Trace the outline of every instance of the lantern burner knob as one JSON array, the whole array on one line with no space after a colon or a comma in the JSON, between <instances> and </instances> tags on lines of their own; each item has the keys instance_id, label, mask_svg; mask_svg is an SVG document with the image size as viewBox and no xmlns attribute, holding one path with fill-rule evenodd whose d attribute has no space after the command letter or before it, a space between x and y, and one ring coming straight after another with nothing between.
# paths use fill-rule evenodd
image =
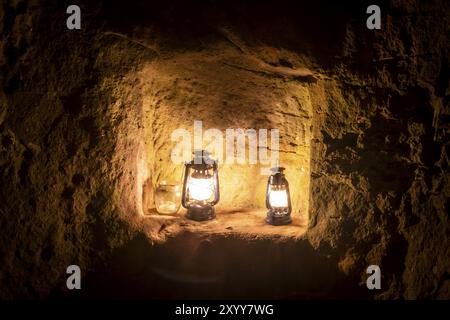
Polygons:
<instances>
[{"instance_id":1,"label":"lantern burner knob","mask_svg":"<svg viewBox=\"0 0 450 320\"><path fill-rule=\"evenodd\" d=\"M196 164L210 164L214 162L214 161L211 157L212 153L206 150L194 150L193 154L194 156L193 162Z\"/></svg>"}]
</instances>

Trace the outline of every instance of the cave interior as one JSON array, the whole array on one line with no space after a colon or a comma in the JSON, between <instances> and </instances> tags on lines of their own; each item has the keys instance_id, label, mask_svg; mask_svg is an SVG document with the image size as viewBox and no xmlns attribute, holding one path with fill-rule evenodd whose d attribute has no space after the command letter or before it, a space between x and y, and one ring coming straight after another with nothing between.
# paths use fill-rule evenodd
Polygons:
<instances>
[{"instance_id":1,"label":"cave interior","mask_svg":"<svg viewBox=\"0 0 450 320\"><path fill-rule=\"evenodd\" d=\"M450 299L449 217L450 203L449 155L450 113L450 4L445 1L380 1L382 29L370 30L366 27L368 1L225 1L80 1L82 29L67 30L67 4L59 1L12 1L0 3L0 208L0 299L28 298L250 299ZM275 227L264 222L268 164L219 163L220 197L214 220L199 222L187 219L184 207L175 215L159 215L155 209L154 189L164 180L180 184L184 165L170 161L176 141L170 140L173 131L181 128L193 135L194 121L202 121L203 134L209 129L279 130L279 158L289 182L292 205L292 224ZM66 268L73 263L81 267L83 290L68 290ZM367 266L379 265L383 274L381 290L366 289Z\"/></svg>"}]
</instances>

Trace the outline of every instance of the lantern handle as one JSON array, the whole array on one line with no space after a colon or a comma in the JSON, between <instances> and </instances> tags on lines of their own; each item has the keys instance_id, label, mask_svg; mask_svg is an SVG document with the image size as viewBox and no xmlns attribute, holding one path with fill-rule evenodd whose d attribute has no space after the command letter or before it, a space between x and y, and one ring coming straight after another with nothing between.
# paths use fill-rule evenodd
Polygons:
<instances>
[{"instance_id":1,"label":"lantern handle","mask_svg":"<svg viewBox=\"0 0 450 320\"><path fill-rule=\"evenodd\" d=\"M182 206L186 208L188 208L186 201L186 186L187 182L188 172L191 166L191 164L187 162L186 161L183 172L183 176L182 197Z\"/></svg>"},{"instance_id":2,"label":"lantern handle","mask_svg":"<svg viewBox=\"0 0 450 320\"><path fill-rule=\"evenodd\" d=\"M213 163L213 173L215 185L215 199L212 203L213 206L217 204L219 202L220 198L219 182L218 169L218 161L214 160Z\"/></svg>"}]
</instances>

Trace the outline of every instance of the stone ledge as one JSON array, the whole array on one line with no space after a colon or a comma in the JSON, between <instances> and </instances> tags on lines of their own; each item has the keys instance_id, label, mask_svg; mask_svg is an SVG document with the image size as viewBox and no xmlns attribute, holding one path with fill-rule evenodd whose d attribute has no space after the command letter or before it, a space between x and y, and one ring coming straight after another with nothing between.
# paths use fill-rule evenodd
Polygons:
<instances>
[{"instance_id":1,"label":"stone ledge","mask_svg":"<svg viewBox=\"0 0 450 320\"><path fill-rule=\"evenodd\" d=\"M266 210L234 210L224 211L220 209L216 211L216 217L214 220L199 222L190 220L185 217L186 210L182 209L175 215L161 215L153 211L143 217L154 226L155 223L160 225L159 233L164 233L165 236L174 236L183 232L188 232L215 235L236 236L248 239L271 238L299 239L304 235L307 229L307 222L299 217L292 216L292 224L283 226L275 226L269 225L265 222L266 214Z\"/></svg>"}]
</instances>

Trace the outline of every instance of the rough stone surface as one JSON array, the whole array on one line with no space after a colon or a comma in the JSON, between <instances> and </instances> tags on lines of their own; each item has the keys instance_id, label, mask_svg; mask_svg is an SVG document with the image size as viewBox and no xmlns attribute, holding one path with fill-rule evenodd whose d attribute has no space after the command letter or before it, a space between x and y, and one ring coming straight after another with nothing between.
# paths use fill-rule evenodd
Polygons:
<instances>
[{"instance_id":1,"label":"rough stone surface","mask_svg":"<svg viewBox=\"0 0 450 320\"><path fill-rule=\"evenodd\" d=\"M365 25L367 6L321 1L300 5L293 1L269 2L260 4L211 1L199 7L183 0L168 4L138 1L128 6L119 1L82 4L82 31L66 30L66 6L56 1L13 1L0 3L0 293L1 299L88 296L155 298L216 297L278 298L355 297L383 299L450 299L449 209L449 94L449 45L450 7L446 1L387 1L382 3L382 31L369 31ZM192 229L165 231L167 225L144 215L152 206L152 189L161 180L179 177L181 168L166 162L172 146L165 139L175 127L190 128L200 112L206 128L281 128L281 155L294 190L293 199L297 217L309 218L308 232L300 237L283 237L283 233L263 238L245 237L245 233L210 233ZM265 179L258 174L259 167L222 166L221 173L223 183L221 211L232 207L262 209ZM66 266L77 263L83 270L84 293L74 293L65 289ZM366 269L369 264L379 264L382 271L382 290L371 293L365 287Z\"/></svg>"}]
</instances>

